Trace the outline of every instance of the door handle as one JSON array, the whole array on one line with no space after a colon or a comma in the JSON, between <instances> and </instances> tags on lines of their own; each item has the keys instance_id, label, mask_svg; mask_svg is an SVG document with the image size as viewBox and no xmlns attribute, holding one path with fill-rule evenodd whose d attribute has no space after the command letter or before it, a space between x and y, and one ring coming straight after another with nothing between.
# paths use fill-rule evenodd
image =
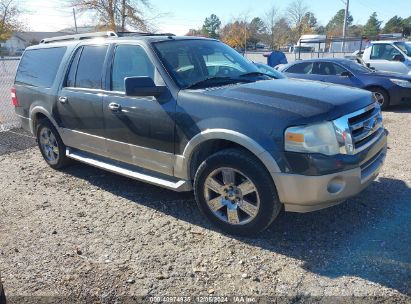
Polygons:
<instances>
[{"instance_id":1,"label":"door handle","mask_svg":"<svg viewBox=\"0 0 411 304\"><path fill-rule=\"evenodd\" d=\"M58 99L60 103L64 104L67 103L68 99L66 96L60 96Z\"/></svg>"},{"instance_id":2,"label":"door handle","mask_svg":"<svg viewBox=\"0 0 411 304\"><path fill-rule=\"evenodd\" d=\"M110 103L108 106L111 111L116 112L120 112L121 110L121 105L116 103Z\"/></svg>"}]
</instances>

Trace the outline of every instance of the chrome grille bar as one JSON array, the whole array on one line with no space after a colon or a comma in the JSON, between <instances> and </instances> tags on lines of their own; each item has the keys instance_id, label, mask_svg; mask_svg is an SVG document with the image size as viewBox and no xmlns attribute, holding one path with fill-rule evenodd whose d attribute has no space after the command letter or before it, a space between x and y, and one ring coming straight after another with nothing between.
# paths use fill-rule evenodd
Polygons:
<instances>
[{"instance_id":1,"label":"chrome grille bar","mask_svg":"<svg viewBox=\"0 0 411 304\"><path fill-rule=\"evenodd\" d=\"M381 110L379 104L375 102L367 107L334 120L333 123L336 131L337 139L340 145L340 152L343 154L356 154L366 149L379 139L384 130L382 120Z\"/></svg>"}]
</instances>

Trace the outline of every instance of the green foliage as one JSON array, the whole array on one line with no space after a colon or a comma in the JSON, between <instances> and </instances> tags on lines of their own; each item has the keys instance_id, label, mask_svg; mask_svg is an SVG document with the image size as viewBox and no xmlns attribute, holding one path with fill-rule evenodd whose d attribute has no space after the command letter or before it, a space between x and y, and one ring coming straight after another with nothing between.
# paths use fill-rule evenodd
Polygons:
<instances>
[{"instance_id":1,"label":"green foliage","mask_svg":"<svg viewBox=\"0 0 411 304\"><path fill-rule=\"evenodd\" d=\"M380 32L381 24L383 22L377 19L377 14L375 11L369 18L367 22L364 26L362 34L367 37L376 37Z\"/></svg>"},{"instance_id":2,"label":"green foliage","mask_svg":"<svg viewBox=\"0 0 411 304\"><path fill-rule=\"evenodd\" d=\"M402 18L396 15L389 20L387 22L384 27L382 31L384 33L402 33L404 25L403 20Z\"/></svg>"},{"instance_id":3,"label":"green foliage","mask_svg":"<svg viewBox=\"0 0 411 304\"><path fill-rule=\"evenodd\" d=\"M343 30L344 20L345 14L345 10L341 8L328 23L325 28L327 35L332 36L342 36ZM351 14L349 13L348 12L347 23L347 27L351 26L353 22L353 18Z\"/></svg>"},{"instance_id":4,"label":"green foliage","mask_svg":"<svg viewBox=\"0 0 411 304\"><path fill-rule=\"evenodd\" d=\"M249 35L248 41L249 43L254 45L255 46L258 42L262 40L264 36L267 32L267 28L263 20L258 17L254 17L247 27L248 29L248 37Z\"/></svg>"},{"instance_id":5,"label":"green foliage","mask_svg":"<svg viewBox=\"0 0 411 304\"><path fill-rule=\"evenodd\" d=\"M207 37L218 39L219 37L218 31L219 31L221 24L221 22L219 18L214 14L211 15L211 16L205 19L202 29L202 33Z\"/></svg>"}]
</instances>

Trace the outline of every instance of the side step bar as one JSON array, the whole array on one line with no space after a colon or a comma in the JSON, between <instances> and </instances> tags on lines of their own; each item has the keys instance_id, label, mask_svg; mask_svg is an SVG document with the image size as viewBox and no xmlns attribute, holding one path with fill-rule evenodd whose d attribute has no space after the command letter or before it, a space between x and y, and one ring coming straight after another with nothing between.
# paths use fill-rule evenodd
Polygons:
<instances>
[{"instance_id":1,"label":"side step bar","mask_svg":"<svg viewBox=\"0 0 411 304\"><path fill-rule=\"evenodd\" d=\"M66 156L70 158L90 165L99 168L134 179L179 192L188 191L192 191L192 186L190 181L184 180L179 180L171 178L169 179L163 175L157 174L158 173L149 174L149 171L133 166L134 167L124 164L116 163L112 162L108 159L82 151L74 150L67 148L66 151Z\"/></svg>"}]
</instances>

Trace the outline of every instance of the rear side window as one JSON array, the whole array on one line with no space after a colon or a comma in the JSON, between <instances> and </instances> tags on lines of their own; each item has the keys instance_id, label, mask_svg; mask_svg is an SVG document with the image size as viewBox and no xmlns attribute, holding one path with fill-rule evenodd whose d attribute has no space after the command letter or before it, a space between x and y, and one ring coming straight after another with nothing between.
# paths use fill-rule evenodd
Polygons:
<instances>
[{"instance_id":1,"label":"rear side window","mask_svg":"<svg viewBox=\"0 0 411 304\"><path fill-rule=\"evenodd\" d=\"M25 52L20 62L16 76L16 82L33 86L48 88L52 86L63 57L66 51L66 47L57 47L55 48L48 48L28 50Z\"/></svg>"},{"instance_id":2,"label":"rear side window","mask_svg":"<svg viewBox=\"0 0 411 304\"><path fill-rule=\"evenodd\" d=\"M304 74L309 74L312 72L313 64L312 62L306 62L302 63L296 64L288 68L285 72L289 73Z\"/></svg>"},{"instance_id":3,"label":"rear side window","mask_svg":"<svg viewBox=\"0 0 411 304\"><path fill-rule=\"evenodd\" d=\"M100 89L102 81L102 74L104 62L108 46L104 45L102 46L84 46L80 55L80 49L76 54L71 66L68 77L67 83L71 86L83 88ZM80 56L80 57L77 64L77 57ZM75 80L71 79L75 76ZM74 71L76 68L76 72Z\"/></svg>"}]
</instances>

